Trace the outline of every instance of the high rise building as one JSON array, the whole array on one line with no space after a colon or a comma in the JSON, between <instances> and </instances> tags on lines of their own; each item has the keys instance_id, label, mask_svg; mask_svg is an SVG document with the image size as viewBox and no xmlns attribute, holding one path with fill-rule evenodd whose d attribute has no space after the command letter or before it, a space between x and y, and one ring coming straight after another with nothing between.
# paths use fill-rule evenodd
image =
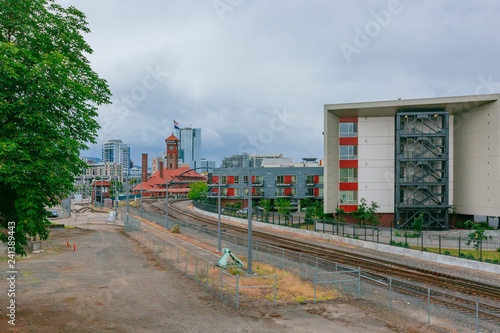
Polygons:
<instances>
[{"instance_id":1,"label":"high rise building","mask_svg":"<svg viewBox=\"0 0 500 333\"><path fill-rule=\"evenodd\" d=\"M179 154L179 158L183 164L188 164L190 168L196 168L201 166L201 128L182 128L178 130L178 134L177 136L180 140Z\"/></svg>"},{"instance_id":2,"label":"high rise building","mask_svg":"<svg viewBox=\"0 0 500 333\"><path fill-rule=\"evenodd\" d=\"M230 157L225 157L222 162L221 167L224 168L238 168L257 167L261 167L263 159L282 159L284 154L262 155L250 155L246 153L242 153L241 155L233 155Z\"/></svg>"},{"instance_id":3,"label":"high rise building","mask_svg":"<svg viewBox=\"0 0 500 333\"><path fill-rule=\"evenodd\" d=\"M207 160L204 158L202 158L200 167L202 167L202 168L199 172L199 173L204 174L212 174L215 167L215 161Z\"/></svg>"},{"instance_id":4,"label":"high rise building","mask_svg":"<svg viewBox=\"0 0 500 333\"><path fill-rule=\"evenodd\" d=\"M120 140L109 140L104 142L102 148L102 163L110 162L114 162L122 164L123 175L129 175L130 169L130 149L129 144L125 144Z\"/></svg>"}]
</instances>

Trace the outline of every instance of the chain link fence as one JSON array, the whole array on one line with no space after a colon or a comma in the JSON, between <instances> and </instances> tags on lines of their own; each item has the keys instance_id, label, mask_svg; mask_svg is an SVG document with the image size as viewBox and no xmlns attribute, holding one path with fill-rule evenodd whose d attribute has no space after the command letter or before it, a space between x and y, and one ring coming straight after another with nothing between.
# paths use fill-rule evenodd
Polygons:
<instances>
[{"instance_id":1,"label":"chain link fence","mask_svg":"<svg viewBox=\"0 0 500 333\"><path fill-rule=\"evenodd\" d=\"M456 257L495 264L500 264L500 241L469 237L467 235L471 231L463 230L464 235L456 236L430 231L424 231L417 233L410 230L402 230L365 225L361 225L331 220L323 220L295 217L291 216L287 218L275 212L267 213L260 211L255 211L252 216L255 221L293 228L313 231L317 232L384 244ZM247 214L243 211L225 207L221 212L221 214L242 218L246 218ZM194 201L194 207L212 213L217 213L218 206Z\"/></svg>"}]
</instances>

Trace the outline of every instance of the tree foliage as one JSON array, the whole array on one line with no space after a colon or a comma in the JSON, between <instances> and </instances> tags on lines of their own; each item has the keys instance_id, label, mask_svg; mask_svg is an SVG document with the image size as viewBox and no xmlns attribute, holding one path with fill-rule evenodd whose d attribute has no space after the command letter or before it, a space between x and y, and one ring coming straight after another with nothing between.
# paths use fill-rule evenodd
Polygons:
<instances>
[{"instance_id":1,"label":"tree foliage","mask_svg":"<svg viewBox=\"0 0 500 333\"><path fill-rule=\"evenodd\" d=\"M25 254L22 248L27 242L27 237L39 235L42 240L49 236L44 226L48 224L46 207L57 205L59 199L68 195L73 187L74 176L80 174L85 165L79 158L79 151L88 148L86 144L95 142L99 126L96 120L98 106L109 102L110 93L106 81L100 78L92 69L86 55L93 52L81 34L89 32L84 14L73 7L64 8L49 0L2 0L0 6L0 226L5 229L9 221L16 222L15 249L18 254ZM3 242L7 238L2 234Z\"/></svg>"},{"instance_id":2,"label":"tree foliage","mask_svg":"<svg viewBox=\"0 0 500 333\"><path fill-rule=\"evenodd\" d=\"M364 198L360 198L360 203L357 207L357 210L350 214L359 220L362 225L367 224L374 226L378 226L380 223L377 213L379 206L376 202L372 202L369 206Z\"/></svg>"},{"instance_id":3,"label":"tree foliage","mask_svg":"<svg viewBox=\"0 0 500 333\"><path fill-rule=\"evenodd\" d=\"M265 221L267 221L269 220L270 212L271 212L273 208L272 201L269 199L261 199L258 203L259 206L262 207L263 211L263 216Z\"/></svg>"},{"instance_id":4,"label":"tree foliage","mask_svg":"<svg viewBox=\"0 0 500 333\"><path fill-rule=\"evenodd\" d=\"M280 198L275 200L275 207L279 213L283 215L285 219L285 222L288 222L290 218L291 214L292 207L290 201L283 198Z\"/></svg>"},{"instance_id":5,"label":"tree foliage","mask_svg":"<svg viewBox=\"0 0 500 333\"><path fill-rule=\"evenodd\" d=\"M206 197L206 192L208 188L207 184L204 182L200 181L198 182L194 182L189 185L190 190L189 191L187 197L193 200L200 201L204 201Z\"/></svg>"}]
</instances>

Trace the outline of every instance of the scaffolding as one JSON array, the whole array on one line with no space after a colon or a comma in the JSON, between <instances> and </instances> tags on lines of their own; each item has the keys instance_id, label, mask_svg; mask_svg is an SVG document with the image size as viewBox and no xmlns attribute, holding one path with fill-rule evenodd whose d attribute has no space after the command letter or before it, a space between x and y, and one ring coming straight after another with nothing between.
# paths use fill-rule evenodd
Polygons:
<instances>
[{"instance_id":1,"label":"scaffolding","mask_svg":"<svg viewBox=\"0 0 500 333\"><path fill-rule=\"evenodd\" d=\"M398 112L396 116L395 175L395 228L412 229L414 219L423 213L424 219L423 229L448 229L449 191L449 113L442 110L412 110Z\"/></svg>"}]
</instances>

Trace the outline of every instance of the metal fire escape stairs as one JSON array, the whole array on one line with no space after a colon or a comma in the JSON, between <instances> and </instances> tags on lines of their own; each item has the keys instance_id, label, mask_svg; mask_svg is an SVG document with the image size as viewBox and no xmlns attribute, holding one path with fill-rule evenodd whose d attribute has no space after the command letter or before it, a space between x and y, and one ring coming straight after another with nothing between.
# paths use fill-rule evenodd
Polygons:
<instances>
[{"instance_id":1,"label":"metal fire escape stairs","mask_svg":"<svg viewBox=\"0 0 500 333\"><path fill-rule=\"evenodd\" d=\"M448 112L441 110L407 110L396 113L395 139L396 143L395 148L395 228L411 229L414 219L422 213L424 214L424 229L448 229L449 191L449 117Z\"/></svg>"}]
</instances>

